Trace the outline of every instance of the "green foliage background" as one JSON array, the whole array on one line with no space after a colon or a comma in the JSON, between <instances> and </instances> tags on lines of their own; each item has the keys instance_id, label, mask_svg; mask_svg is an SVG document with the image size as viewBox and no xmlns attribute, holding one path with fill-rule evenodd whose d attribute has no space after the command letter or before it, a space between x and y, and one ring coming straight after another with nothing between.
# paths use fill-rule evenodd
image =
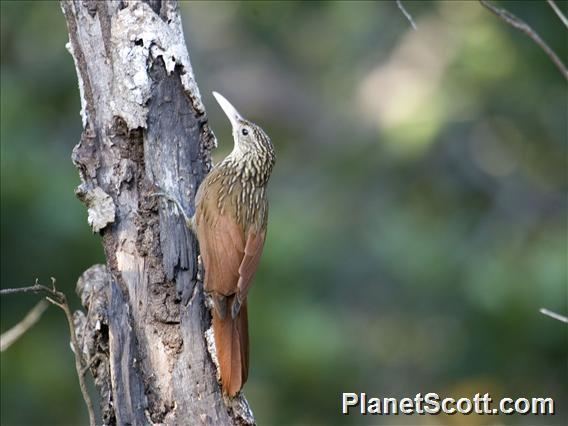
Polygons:
<instances>
[{"instance_id":1,"label":"green foliage background","mask_svg":"<svg viewBox=\"0 0 568 426\"><path fill-rule=\"evenodd\" d=\"M183 2L182 14L193 67L220 146L214 157L221 159L231 148L229 125L210 93L216 89L228 97L245 115L265 127L279 151L272 182L270 227L263 260L250 297L252 372L245 391L261 425L330 424L527 424L566 424L568 327L539 314L541 306L567 314L567 228L568 151L566 82L544 53L523 34L507 26L475 2L404 2L417 21L418 31L413 31L393 2ZM77 83L71 56L65 51L66 27L57 2L1 2L1 286L20 286L57 277L59 287L72 295L77 277L89 266L104 260L99 239L88 231L85 208L73 195L79 179L69 157L81 131ZM86 417L74 371L64 315L51 307L42 321L0 357L1 425L85 424ZM340 392L364 392L376 396L408 396L431 391L458 397L488 392L494 396L554 396L558 413L555 417L454 417L375 418L340 415ZM529 22L566 62L568 58L567 31L545 2L505 2L506 7ZM38 301L33 295L1 298L1 331L10 328Z\"/></svg>"}]
</instances>

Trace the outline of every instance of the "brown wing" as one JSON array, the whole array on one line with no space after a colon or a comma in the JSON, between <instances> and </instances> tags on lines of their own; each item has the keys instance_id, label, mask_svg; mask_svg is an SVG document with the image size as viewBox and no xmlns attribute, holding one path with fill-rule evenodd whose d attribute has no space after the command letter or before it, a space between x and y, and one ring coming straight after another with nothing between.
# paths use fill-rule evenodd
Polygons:
<instances>
[{"instance_id":1,"label":"brown wing","mask_svg":"<svg viewBox=\"0 0 568 426\"><path fill-rule=\"evenodd\" d=\"M212 291L228 297L237 291L237 285L239 278L239 268L245 253L244 233L235 221L231 219L229 215L220 215L218 211L196 218L197 232L205 273L204 287L206 291Z\"/></svg>"},{"instance_id":2,"label":"brown wing","mask_svg":"<svg viewBox=\"0 0 568 426\"><path fill-rule=\"evenodd\" d=\"M228 209L222 215L218 207L217 192L202 184L197 196L196 227L202 259L205 271L204 287L206 291L214 292L220 295L227 296L237 293L240 304L244 301L259 263L264 243L266 233L265 229L256 232L256 227L249 228L246 234ZM238 310L238 304L233 308L237 308L235 315Z\"/></svg>"},{"instance_id":3,"label":"brown wing","mask_svg":"<svg viewBox=\"0 0 568 426\"><path fill-rule=\"evenodd\" d=\"M238 270L239 276L237 287L238 287L238 297L241 302L245 300L248 294L249 289L259 264L263 249L266 234L266 230L264 230L257 232L250 230L247 236L246 244L244 248L244 255Z\"/></svg>"}]
</instances>

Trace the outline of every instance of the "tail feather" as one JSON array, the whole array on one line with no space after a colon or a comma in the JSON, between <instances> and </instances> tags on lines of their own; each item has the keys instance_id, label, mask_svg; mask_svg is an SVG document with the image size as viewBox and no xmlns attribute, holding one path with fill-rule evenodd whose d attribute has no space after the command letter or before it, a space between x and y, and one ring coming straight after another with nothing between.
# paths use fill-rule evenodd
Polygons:
<instances>
[{"instance_id":1,"label":"tail feather","mask_svg":"<svg viewBox=\"0 0 568 426\"><path fill-rule=\"evenodd\" d=\"M249 343L247 309L247 303L245 300L234 320L229 313L223 320L213 308L213 327L217 356L221 372L221 382L224 391L231 397L235 396L242 387L248 378L249 356ZM231 302L226 305L231 306Z\"/></svg>"}]
</instances>

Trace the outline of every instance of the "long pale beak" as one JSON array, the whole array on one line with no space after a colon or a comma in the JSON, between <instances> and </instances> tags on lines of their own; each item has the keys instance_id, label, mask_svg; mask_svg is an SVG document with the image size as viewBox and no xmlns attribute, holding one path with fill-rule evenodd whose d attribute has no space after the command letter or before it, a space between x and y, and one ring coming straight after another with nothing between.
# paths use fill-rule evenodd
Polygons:
<instances>
[{"instance_id":1,"label":"long pale beak","mask_svg":"<svg viewBox=\"0 0 568 426\"><path fill-rule=\"evenodd\" d=\"M233 130L235 130L238 126L239 121L241 121L244 119L242 117L230 102L223 96L217 92L213 91L212 93L232 124Z\"/></svg>"}]
</instances>

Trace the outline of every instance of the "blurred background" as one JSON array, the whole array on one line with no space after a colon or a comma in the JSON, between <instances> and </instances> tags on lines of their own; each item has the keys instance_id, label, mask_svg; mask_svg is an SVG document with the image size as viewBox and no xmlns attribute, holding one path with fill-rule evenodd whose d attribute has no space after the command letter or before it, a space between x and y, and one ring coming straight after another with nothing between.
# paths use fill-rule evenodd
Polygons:
<instances>
[{"instance_id":1,"label":"blurred background","mask_svg":"<svg viewBox=\"0 0 568 426\"><path fill-rule=\"evenodd\" d=\"M262 125L277 146L278 160L271 184L271 220L263 259L250 298L252 369L246 392L260 425L348 424L451 425L566 425L568 409L568 327L539 313L541 307L568 314L567 216L568 153L566 81L539 47L473 1L403 2L419 27L414 31L394 2L183 2L184 27L195 74L219 144L215 159L221 159L232 147L229 124L210 93L216 89L228 97L245 116ZM90 265L104 261L99 237L90 233L84 207L73 194L80 180L69 156L81 133L78 88L72 58L65 49L67 27L57 2L1 2L1 286L30 286L37 277L46 284L53 275L78 308L74 287L78 276ZM74 369L64 314L51 306L40 323L0 356L1 425L87 424L87 420ZM340 416L341 392L366 392L372 396L399 397L431 392L457 397L489 392L494 397L555 397L558 414L553 417L384 417ZM530 23L564 61L568 62L567 32L546 1L497 2ZM1 297L1 332L11 327L39 300L35 295ZM556 2L567 13L568 2Z\"/></svg>"}]
</instances>

